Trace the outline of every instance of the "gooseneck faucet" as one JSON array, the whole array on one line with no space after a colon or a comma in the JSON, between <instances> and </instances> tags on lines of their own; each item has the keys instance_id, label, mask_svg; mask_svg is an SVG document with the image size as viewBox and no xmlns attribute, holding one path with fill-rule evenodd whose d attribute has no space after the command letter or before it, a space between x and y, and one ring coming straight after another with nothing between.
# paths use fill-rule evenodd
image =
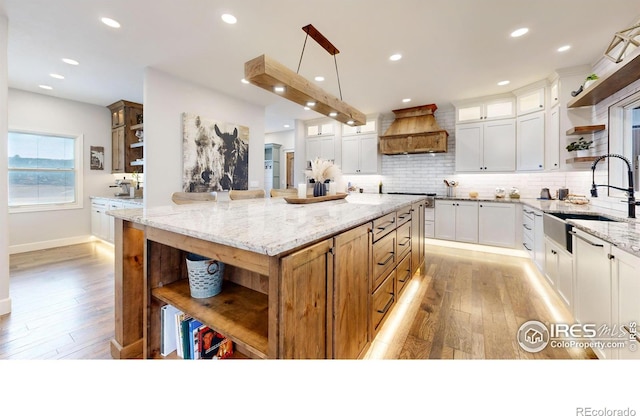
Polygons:
<instances>
[{"instance_id":1,"label":"gooseneck faucet","mask_svg":"<svg viewBox=\"0 0 640 416\"><path fill-rule=\"evenodd\" d=\"M596 158L593 162L591 167L592 171L592 178L591 197L598 197L597 188L599 186L603 186L627 192L628 196L628 218L636 218L635 211L636 201L634 195L633 173L631 165L628 159L621 155L617 154L606 154ZM595 169L598 162L606 158L617 158L621 159L626 163L628 170L628 188L626 189L610 185L595 185Z\"/></svg>"}]
</instances>

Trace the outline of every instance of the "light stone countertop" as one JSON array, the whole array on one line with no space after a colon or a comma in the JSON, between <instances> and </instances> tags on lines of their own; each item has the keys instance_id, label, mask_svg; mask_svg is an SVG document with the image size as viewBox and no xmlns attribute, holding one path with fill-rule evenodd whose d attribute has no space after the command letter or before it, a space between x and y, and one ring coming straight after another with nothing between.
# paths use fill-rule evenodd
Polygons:
<instances>
[{"instance_id":1,"label":"light stone countertop","mask_svg":"<svg viewBox=\"0 0 640 416\"><path fill-rule=\"evenodd\" d=\"M404 206L425 199L420 195L351 194L344 199L308 204L289 204L282 198L272 198L210 202L139 209L111 210L108 214L124 220L213 242L272 256L277 255L339 233L394 211Z\"/></svg>"},{"instance_id":2,"label":"light stone countertop","mask_svg":"<svg viewBox=\"0 0 640 416\"><path fill-rule=\"evenodd\" d=\"M122 202L126 202L141 205L142 207L144 199L141 197L136 197L134 198L122 196L123 197L110 196L106 197L100 196L91 196L90 199L101 199L111 201Z\"/></svg>"},{"instance_id":3,"label":"light stone countertop","mask_svg":"<svg viewBox=\"0 0 640 416\"><path fill-rule=\"evenodd\" d=\"M616 246L620 249L636 256L640 258L640 223L615 222L603 221L581 220L568 220L567 222L573 225L574 227L593 235Z\"/></svg>"}]
</instances>

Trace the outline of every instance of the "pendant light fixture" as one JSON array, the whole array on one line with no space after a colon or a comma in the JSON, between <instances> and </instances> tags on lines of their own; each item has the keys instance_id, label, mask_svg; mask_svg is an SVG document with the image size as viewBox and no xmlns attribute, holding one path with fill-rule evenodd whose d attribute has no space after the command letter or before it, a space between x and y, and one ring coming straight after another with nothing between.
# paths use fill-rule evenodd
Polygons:
<instances>
[{"instance_id":1,"label":"pendant light fixture","mask_svg":"<svg viewBox=\"0 0 640 416\"><path fill-rule=\"evenodd\" d=\"M301 28L307 34L298 66L298 72L303 58L307 37L311 37L330 54L334 56L340 98L335 97L292 70L265 55L259 56L245 63L245 79L255 85L305 107L309 107L317 112L333 118L343 123L357 126L366 124L366 115L343 101L335 55L339 53L338 49L312 25L310 24Z\"/></svg>"}]
</instances>

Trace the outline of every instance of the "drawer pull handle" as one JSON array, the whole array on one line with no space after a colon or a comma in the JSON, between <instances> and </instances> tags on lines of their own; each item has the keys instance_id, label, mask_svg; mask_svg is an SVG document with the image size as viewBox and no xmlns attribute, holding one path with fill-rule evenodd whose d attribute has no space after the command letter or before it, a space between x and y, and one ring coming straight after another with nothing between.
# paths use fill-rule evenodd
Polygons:
<instances>
[{"instance_id":1,"label":"drawer pull handle","mask_svg":"<svg viewBox=\"0 0 640 416\"><path fill-rule=\"evenodd\" d=\"M394 219L390 221L389 221L383 225L377 227L378 230L383 231L387 228L395 223L395 219Z\"/></svg>"},{"instance_id":2,"label":"drawer pull handle","mask_svg":"<svg viewBox=\"0 0 640 416\"><path fill-rule=\"evenodd\" d=\"M394 252L390 252L389 254L390 254L388 258L383 262L382 263L378 262L378 265L381 266L385 266L390 260L394 258Z\"/></svg>"},{"instance_id":3,"label":"drawer pull handle","mask_svg":"<svg viewBox=\"0 0 640 416\"><path fill-rule=\"evenodd\" d=\"M544 215L540 214L539 214L535 212L533 212L533 215L538 217L542 217Z\"/></svg>"},{"instance_id":4,"label":"drawer pull handle","mask_svg":"<svg viewBox=\"0 0 640 416\"><path fill-rule=\"evenodd\" d=\"M391 294L391 297L383 309L381 310L378 309L377 312L382 314L384 315L388 310L390 308L394 301L394 297L393 293L389 293Z\"/></svg>"},{"instance_id":5,"label":"drawer pull handle","mask_svg":"<svg viewBox=\"0 0 640 416\"><path fill-rule=\"evenodd\" d=\"M523 224L523 226L525 229L530 231L531 230L533 229L531 228L530 228L525 224Z\"/></svg>"},{"instance_id":6,"label":"drawer pull handle","mask_svg":"<svg viewBox=\"0 0 640 416\"><path fill-rule=\"evenodd\" d=\"M399 243L399 245L403 247L407 245L411 241L411 237L406 237L404 241L404 243Z\"/></svg>"},{"instance_id":7,"label":"drawer pull handle","mask_svg":"<svg viewBox=\"0 0 640 416\"><path fill-rule=\"evenodd\" d=\"M527 244L523 242L523 246L529 251L533 251L527 246Z\"/></svg>"},{"instance_id":8,"label":"drawer pull handle","mask_svg":"<svg viewBox=\"0 0 640 416\"><path fill-rule=\"evenodd\" d=\"M604 247L604 245L602 244L594 243L591 241L579 235L574 231L569 231L569 234L573 235L582 240L586 242L592 246L597 247Z\"/></svg>"},{"instance_id":9,"label":"drawer pull handle","mask_svg":"<svg viewBox=\"0 0 640 416\"><path fill-rule=\"evenodd\" d=\"M403 280L399 278L398 280L400 283L404 283L409 280L410 274L410 269L408 269L406 270L406 274Z\"/></svg>"}]
</instances>

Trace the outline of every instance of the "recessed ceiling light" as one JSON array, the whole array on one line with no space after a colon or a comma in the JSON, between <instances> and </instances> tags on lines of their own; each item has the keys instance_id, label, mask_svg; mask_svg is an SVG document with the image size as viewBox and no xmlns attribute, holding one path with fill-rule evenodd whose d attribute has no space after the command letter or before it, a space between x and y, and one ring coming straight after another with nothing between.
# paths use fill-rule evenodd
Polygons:
<instances>
[{"instance_id":1,"label":"recessed ceiling light","mask_svg":"<svg viewBox=\"0 0 640 416\"><path fill-rule=\"evenodd\" d=\"M278 86L274 87L274 92L279 93L281 93L285 91L285 87L281 86Z\"/></svg>"},{"instance_id":2,"label":"recessed ceiling light","mask_svg":"<svg viewBox=\"0 0 640 416\"><path fill-rule=\"evenodd\" d=\"M58 74L53 73L49 74L52 78L59 79L61 80L65 78L64 76L59 74Z\"/></svg>"},{"instance_id":3,"label":"recessed ceiling light","mask_svg":"<svg viewBox=\"0 0 640 416\"><path fill-rule=\"evenodd\" d=\"M329 115L331 117L336 117L338 113L336 112L330 112Z\"/></svg>"},{"instance_id":4,"label":"recessed ceiling light","mask_svg":"<svg viewBox=\"0 0 640 416\"><path fill-rule=\"evenodd\" d=\"M560 47L556 50L559 52L564 52L570 49L572 47L569 45L565 45Z\"/></svg>"},{"instance_id":5,"label":"recessed ceiling light","mask_svg":"<svg viewBox=\"0 0 640 416\"><path fill-rule=\"evenodd\" d=\"M316 105L316 103L311 101L310 101L305 104L309 107L312 107Z\"/></svg>"},{"instance_id":6,"label":"recessed ceiling light","mask_svg":"<svg viewBox=\"0 0 640 416\"><path fill-rule=\"evenodd\" d=\"M511 82L508 80L503 80L505 81L501 81L497 83L497 85L502 86L508 85Z\"/></svg>"},{"instance_id":7,"label":"recessed ceiling light","mask_svg":"<svg viewBox=\"0 0 640 416\"><path fill-rule=\"evenodd\" d=\"M411 98L406 98L402 99L403 104L404 103L407 103L411 101Z\"/></svg>"},{"instance_id":8,"label":"recessed ceiling light","mask_svg":"<svg viewBox=\"0 0 640 416\"><path fill-rule=\"evenodd\" d=\"M521 28L516 30L511 33L511 37L519 37L524 35L530 30L527 28Z\"/></svg>"},{"instance_id":9,"label":"recessed ceiling light","mask_svg":"<svg viewBox=\"0 0 640 416\"><path fill-rule=\"evenodd\" d=\"M62 61L67 64L76 66L79 65L79 62L75 60L68 58L63 58Z\"/></svg>"},{"instance_id":10,"label":"recessed ceiling light","mask_svg":"<svg viewBox=\"0 0 640 416\"><path fill-rule=\"evenodd\" d=\"M322 76L317 76L313 79L315 79L315 81L321 82L325 80L326 79Z\"/></svg>"},{"instance_id":11,"label":"recessed ceiling light","mask_svg":"<svg viewBox=\"0 0 640 416\"><path fill-rule=\"evenodd\" d=\"M224 22L230 24L234 24L237 22L237 18L234 16L230 14L223 14L221 17Z\"/></svg>"},{"instance_id":12,"label":"recessed ceiling light","mask_svg":"<svg viewBox=\"0 0 640 416\"><path fill-rule=\"evenodd\" d=\"M121 26L121 24L117 21L113 19L106 17L102 17L101 19L102 23L103 23L108 26L114 28L120 28Z\"/></svg>"},{"instance_id":13,"label":"recessed ceiling light","mask_svg":"<svg viewBox=\"0 0 640 416\"><path fill-rule=\"evenodd\" d=\"M38 86L42 89L48 90L52 90L53 88L51 86L42 84Z\"/></svg>"},{"instance_id":14,"label":"recessed ceiling light","mask_svg":"<svg viewBox=\"0 0 640 416\"><path fill-rule=\"evenodd\" d=\"M242 80L241 78L241 82L245 84L249 84L249 80L248 82L247 80L243 78Z\"/></svg>"},{"instance_id":15,"label":"recessed ceiling light","mask_svg":"<svg viewBox=\"0 0 640 416\"><path fill-rule=\"evenodd\" d=\"M288 124L284 124L283 126L284 128L288 128L291 126Z\"/></svg>"},{"instance_id":16,"label":"recessed ceiling light","mask_svg":"<svg viewBox=\"0 0 640 416\"><path fill-rule=\"evenodd\" d=\"M392 61L397 61L401 59L402 57L402 55L400 54L394 54L389 57L389 59Z\"/></svg>"}]
</instances>

